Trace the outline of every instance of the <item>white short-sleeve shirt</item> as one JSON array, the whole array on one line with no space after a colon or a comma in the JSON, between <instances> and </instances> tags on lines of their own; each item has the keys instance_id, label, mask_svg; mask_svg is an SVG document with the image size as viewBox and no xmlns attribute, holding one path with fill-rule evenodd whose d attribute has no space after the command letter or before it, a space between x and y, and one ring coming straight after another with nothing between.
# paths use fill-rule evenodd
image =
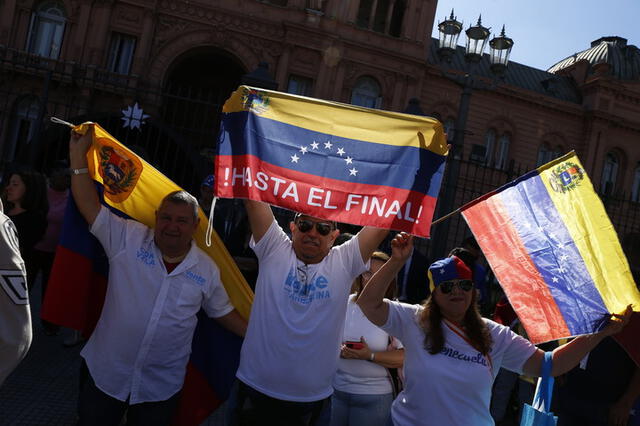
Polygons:
<instances>
[{"instance_id":1,"label":"white short-sleeve shirt","mask_svg":"<svg viewBox=\"0 0 640 426\"><path fill-rule=\"evenodd\" d=\"M135 221L121 218L102 207L90 230L101 243L109 259L109 280L102 313L94 331L81 353L98 388L109 395L122 401L128 398L130 404L166 400L182 388L198 312L202 307L209 316L215 318L223 316L233 310L219 277L218 269L211 259L193 243L185 259L171 272L167 273L161 254L154 242L153 230Z\"/></svg>"},{"instance_id":2,"label":"white short-sleeve shirt","mask_svg":"<svg viewBox=\"0 0 640 426\"><path fill-rule=\"evenodd\" d=\"M443 322L443 332L446 344L440 353L432 355L424 347L425 334L418 321L422 306L388 301L389 316L387 321L381 328L400 339L405 347L404 371L405 375L404 388L392 405L392 418L395 426L436 425L445 425L485 426L494 424L489 409L492 385L500 367L516 372L521 373L523 365L536 350L534 345L509 329L490 320L484 319L492 337L493 341L489 357L484 356L472 347L459 335Z\"/></svg>"},{"instance_id":3,"label":"white short-sleeve shirt","mask_svg":"<svg viewBox=\"0 0 640 426\"><path fill-rule=\"evenodd\" d=\"M257 244L251 239L251 245L259 260L259 273L247 333L242 347L240 364L237 375L240 380L260 392L277 399L304 402L320 400L333 394L332 381L337 365L348 294L354 278L366 270L367 266L362 260L357 236L342 245L332 248L328 254L320 263L306 265L296 257L291 241L274 220L269 229Z\"/></svg>"}]
</instances>

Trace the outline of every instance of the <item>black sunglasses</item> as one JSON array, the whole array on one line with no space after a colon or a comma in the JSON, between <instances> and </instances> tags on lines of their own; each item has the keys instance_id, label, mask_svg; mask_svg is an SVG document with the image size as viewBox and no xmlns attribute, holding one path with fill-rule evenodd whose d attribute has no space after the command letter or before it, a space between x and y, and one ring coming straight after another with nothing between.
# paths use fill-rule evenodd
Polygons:
<instances>
[{"instance_id":1,"label":"black sunglasses","mask_svg":"<svg viewBox=\"0 0 640 426\"><path fill-rule=\"evenodd\" d=\"M327 236L332 230L332 225L328 223L324 222L316 222L306 219L298 219L295 223L298 228L301 232L306 233L310 231L313 227L315 223L316 230L319 234L323 236Z\"/></svg>"},{"instance_id":2,"label":"black sunglasses","mask_svg":"<svg viewBox=\"0 0 640 426\"><path fill-rule=\"evenodd\" d=\"M459 281L445 281L441 282L438 286L443 294L448 294L452 292L453 288L457 285L461 290L466 292L470 291L473 287L473 282L470 280L461 280Z\"/></svg>"}]
</instances>

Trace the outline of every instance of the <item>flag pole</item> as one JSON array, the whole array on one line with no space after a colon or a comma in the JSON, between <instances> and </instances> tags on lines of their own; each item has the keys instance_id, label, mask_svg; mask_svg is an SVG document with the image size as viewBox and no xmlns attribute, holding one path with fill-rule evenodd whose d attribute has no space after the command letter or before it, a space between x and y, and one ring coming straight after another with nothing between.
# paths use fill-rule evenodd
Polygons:
<instances>
[{"instance_id":1,"label":"flag pole","mask_svg":"<svg viewBox=\"0 0 640 426\"><path fill-rule=\"evenodd\" d=\"M54 123L59 124L65 125L73 129L73 128L77 127L73 124L63 120L56 117L50 117L50 121Z\"/></svg>"},{"instance_id":2,"label":"flag pole","mask_svg":"<svg viewBox=\"0 0 640 426\"><path fill-rule=\"evenodd\" d=\"M432 220L431 226L435 225L447 219L455 214L460 212L460 208L459 208L455 210L433 221Z\"/></svg>"}]
</instances>

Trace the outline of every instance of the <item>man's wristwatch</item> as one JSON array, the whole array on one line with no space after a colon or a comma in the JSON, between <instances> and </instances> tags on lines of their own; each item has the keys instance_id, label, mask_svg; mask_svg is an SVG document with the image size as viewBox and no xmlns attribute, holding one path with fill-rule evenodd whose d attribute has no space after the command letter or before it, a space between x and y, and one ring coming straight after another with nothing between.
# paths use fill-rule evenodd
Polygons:
<instances>
[{"instance_id":1,"label":"man's wristwatch","mask_svg":"<svg viewBox=\"0 0 640 426\"><path fill-rule=\"evenodd\" d=\"M84 174L88 173L88 168L84 167L86 168L75 169L71 169L72 174L77 175Z\"/></svg>"}]
</instances>

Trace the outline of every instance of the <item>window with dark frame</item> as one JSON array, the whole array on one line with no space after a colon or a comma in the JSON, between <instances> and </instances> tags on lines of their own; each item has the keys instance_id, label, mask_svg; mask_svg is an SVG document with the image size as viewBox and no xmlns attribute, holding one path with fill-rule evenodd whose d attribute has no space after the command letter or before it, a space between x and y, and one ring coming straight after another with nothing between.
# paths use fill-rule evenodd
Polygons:
<instances>
[{"instance_id":1,"label":"window with dark frame","mask_svg":"<svg viewBox=\"0 0 640 426\"><path fill-rule=\"evenodd\" d=\"M351 104L370 108L380 108L382 103L382 98L380 85L378 83L374 78L367 76L363 76L357 80L353 88L350 102Z\"/></svg>"},{"instance_id":2,"label":"window with dark frame","mask_svg":"<svg viewBox=\"0 0 640 426\"><path fill-rule=\"evenodd\" d=\"M612 195L615 189L616 182L619 168L619 161L617 155L610 151L605 157L603 167L601 179L600 193L604 195Z\"/></svg>"},{"instance_id":3,"label":"window with dark frame","mask_svg":"<svg viewBox=\"0 0 640 426\"><path fill-rule=\"evenodd\" d=\"M369 29L377 32L390 35L396 37L400 37L401 33L402 25L406 9L406 0L360 0L356 20L356 25L361 28Z\"/></svg>"},{"instance_id":4,"label":"window with dark frame","mask_svg":"<svg viewBox=\"0 0 640 426\"><path fill-rule=\"evenodd\" d=\"M635 169L634 174L631 191L631 200L634 202L639 203L640 201L640 164L639 162Z\"/></svg>"},{"instance_id":5,"label":"window with dark frame","mask_svg":"<svg viewBox=\"0 0 640 426\"><path fill-rule=\"evenodd\" d=\"M312 96L313 80L310 78L297 75L290 75L287 88L287 92L293 94L304 96Z\"/></svg>"},{"instance_id":6,"label":"window with dark frame","mask_svg":"<svg viewBox=\"0 0 640 426\"><path fill-rule=\"evenodd\" d=\"M60 53L66 22L66 18L63 6L55 2L44 2L37 7L32 14L29 32L27 40L27 51L46 58L57 59Z\"/></svg>"},{"instance_id":7,"label":"window with dark frame","mask_svg":"<svg viewBox=\"0 0 640 426\"><path fill-rule=\"evenodd\" d=\"M114 32L112 35L107 66L107 70L115 73L127 75L130 73L131 66L133 62L133 57L136 44L136 37L120 33Z\"/></svg>"}]
</instances>

